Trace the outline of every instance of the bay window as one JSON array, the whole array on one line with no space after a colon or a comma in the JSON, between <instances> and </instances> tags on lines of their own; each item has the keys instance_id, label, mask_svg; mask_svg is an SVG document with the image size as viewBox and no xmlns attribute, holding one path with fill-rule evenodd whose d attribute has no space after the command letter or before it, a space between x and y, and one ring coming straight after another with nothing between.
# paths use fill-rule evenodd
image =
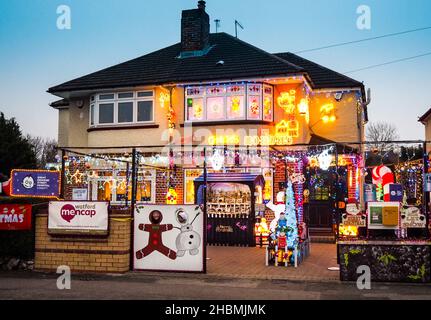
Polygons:
<instances>
[{"instance_id":1,"label":"bay window","mask_svg":"<svg viewBox=\"0 0 431 320\"><path fill-rule=\"evenodd\" d=\"M154 122L154 94L153 90L144 90L146 91L132 92L104 93L91 96L90 113L90 126L94 127L99 125L104 126L123 124L130 125L144 123L150 123Z\"/></svg>"},{"instance_id":2,"label":"bay window","mask_svg":"<svg viewBox=\"0 0 431 320\"><path fill-rule=\"evenodd\" d=\"M187 87L185 91L186 95L185 107L186 121L190 122L207 121L258 120L266 121L270 122L273 121L273 90L272 86L256 83L250 84L224 84L204 87L200 86Z\"/></svg>"}]
</instances>

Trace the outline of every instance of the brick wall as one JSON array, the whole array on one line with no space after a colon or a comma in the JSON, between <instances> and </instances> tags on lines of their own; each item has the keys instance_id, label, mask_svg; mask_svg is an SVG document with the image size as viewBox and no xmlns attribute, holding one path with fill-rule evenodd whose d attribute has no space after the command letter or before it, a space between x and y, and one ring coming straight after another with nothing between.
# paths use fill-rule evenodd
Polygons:
<instances>
[{"instance_id":1,"label":"brick wall","mask_svg":"<svg viewBox=\"0 0 431 320\"><path fill-rule=\"evenodd\" d=\"M181 27L181 41L182 51L188 51L201 50L208 46L209 42L209 31L210 29L209 16L204 9L194 9L190 10L185 10L182 12Z\"/></svg>"},{"instance_id":2,"label":"brick wall","mask_svg":"<svg viewBox=\"0 0 431 320\"><path fill-rule=\"evenodd\" d=\"M64 199L72 199L72 192L74 188L86 188L89 186L85 183L75 183L75 179L71 179L71 181L67 181L67 177L64 186L64 196L63 194ZM80 171L78 172L85 173L89 170L85 168L85 163L83 162L79 162L81 163L70 163L69 167L69 171L72 175L76 173L76 169Z\"/></svg>"},{"instance_id":3,"label":"brick wall","mask_svg":"<svg viewBox=\"0 0 431 320\"><path fill-rule=\"evenodd\" d=\"M72 272L82 272L121 273L129 271L130 263L130 245L131 229L130 214L110 214L109 219L109 236L105 238L85 238L73 237L61 238L48 235L48 220L47 211L43 210L36 214L35 223L35 269L41 271L56 271L57 267L61 265L66 265L70 267Z\"/></svg>"},{"instance_id":4,"label":"brick wall","mask_svg":"<svg viewBox=\"0 0 431 320\"><path fill-rule=\"evenodd\" d=\"M167 183L168 177L167 177L169 173L167 171L157 170L156 175L156 204L166 204L166 194L168 189L168 185ZM172 174L172 178L171 183L174 186L177 193L177 198L178 204L182 204L184 199L183 195L184 191L184 170L181 168L176 168Z\"/></svg>"}]
</instances>

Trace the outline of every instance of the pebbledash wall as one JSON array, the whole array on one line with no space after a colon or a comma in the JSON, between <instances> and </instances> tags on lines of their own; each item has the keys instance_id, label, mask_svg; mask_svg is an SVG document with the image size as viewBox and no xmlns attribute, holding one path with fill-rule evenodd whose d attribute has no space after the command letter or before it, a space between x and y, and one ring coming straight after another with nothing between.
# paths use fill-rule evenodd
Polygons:
<instances>
[{"instance_id":1,"label":"pebbledash wall","mask_svg":"<svg viewBox=\"0 0 431 320\"><path fill-rule=\"evenodd\" d=\"M129 211L120 213L115 211L110 211L109 216L109 235L106 237L99 237L65 236L61 237L57 236L52 236L48 234L48 213L47 209L42 209L36 214L35 221L35 270L42 271L55 272L59 266L65 265L70 267L72 272L77 272L123 273L129 271L130 263L131 241L131 217Z\"/></svg>"}]
</instances>

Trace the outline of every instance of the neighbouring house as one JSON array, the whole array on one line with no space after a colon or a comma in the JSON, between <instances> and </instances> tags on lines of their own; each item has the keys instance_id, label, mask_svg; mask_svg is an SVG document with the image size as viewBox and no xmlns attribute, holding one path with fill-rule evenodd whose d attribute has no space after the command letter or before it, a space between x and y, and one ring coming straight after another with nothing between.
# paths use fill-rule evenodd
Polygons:
<instances>
[{"instance_id":1,"label":"neighbouring house","mask_svg":"<svg viewBox=\"0 0 431 320\"><path fill-rule=\"evenodd\" d=\"M430 108L420 117L419 117L418 121L422 123L425 127L425 141L429 142L430 140L431 142L431 108ZM426 143L426 150L425 150L428 154L431 150L431 145L430 143Z\"/></svg>"},{"instance_id":2,"label":"neighbouring house","mask_svg":"<svg viewBox=\"0 0 431 320\"><path fill-rule=\"evenodd\" d=\"M136 200L145 203L165 203L168 189L173 186L178 203L195 203L194 180L202 174L202 167L197 165L193 152L189 157L186 151L174 154L191 160L172 172L168 183L165 178L166 170L158 167L160 158L154 155L165 145L203 144L217 147L230 145L234 149L224 154L224 164L219 167L213 166L212 171L218 171L262 175L265 180L263 195L265 201L276 201L276 196L288 173L303 174L304 184L295 184L297 206L304 206L303 220L312 228L332 230L334 219L334 186L339 185L338 199L360 198L360 166L362 149L360 143L364 141L364 126L368 120L364 84L290 52L270 53L225 33L210 33L210 19L203 1L199 1L198 8L181 12L181 41L165 48L49 88L48 92L62 99L51 104L59 113L59 146L85 154L116 153L116 148L123 147L130 155L130 147L155 146L152 150L142 149ZM69 156L67 174L71 177L76 171L75 166L92 171L85 181L68 179L65 196L70 198L74 186L88 189L88 200L110 200L112 204L121 204L131 198L125 185L114 187L106 181L126 179L126 169L99 158L83 167ZM263 165L262 145L269 149L269 160ZM289 155L301 154L301 161L289 161ZM325 150L327 145L335 145L335 149ZM242 154L243 146L250 147ZM335 153L339 161L335 167ZM239 153L241 162L236 158Z\"/></svg>"}]
</instances>

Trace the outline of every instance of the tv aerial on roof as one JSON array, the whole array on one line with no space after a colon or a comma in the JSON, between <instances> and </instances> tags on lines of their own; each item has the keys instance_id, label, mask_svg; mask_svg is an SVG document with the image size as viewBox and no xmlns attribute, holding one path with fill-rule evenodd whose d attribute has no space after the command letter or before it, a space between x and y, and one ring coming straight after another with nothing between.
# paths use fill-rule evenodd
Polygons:
<instances>
[{"instance_id":1,"label":"tv aerial on roof","mask_svg":"<svg viewBox=\"0 0 431 320\"><path fill-rule=\"evenodd\" d=\"M238 38L238 32L237 27L239 26L243 31L244 29L243 25L239 22L239 21L235 20L235 37Z\"/></svg>"},{"instance_id":2,"label":"tv aerial on roof","mask_svg":"<svg viewBox=\"0 0 431 320\"><path fill-rule=\"evenodd\" d=\"M216 29L216 33L218 33L218 29L220 28L221 24L220 25L221 20L220 19L216 19L214 20Z\"/></svg>"}]
</instances>

